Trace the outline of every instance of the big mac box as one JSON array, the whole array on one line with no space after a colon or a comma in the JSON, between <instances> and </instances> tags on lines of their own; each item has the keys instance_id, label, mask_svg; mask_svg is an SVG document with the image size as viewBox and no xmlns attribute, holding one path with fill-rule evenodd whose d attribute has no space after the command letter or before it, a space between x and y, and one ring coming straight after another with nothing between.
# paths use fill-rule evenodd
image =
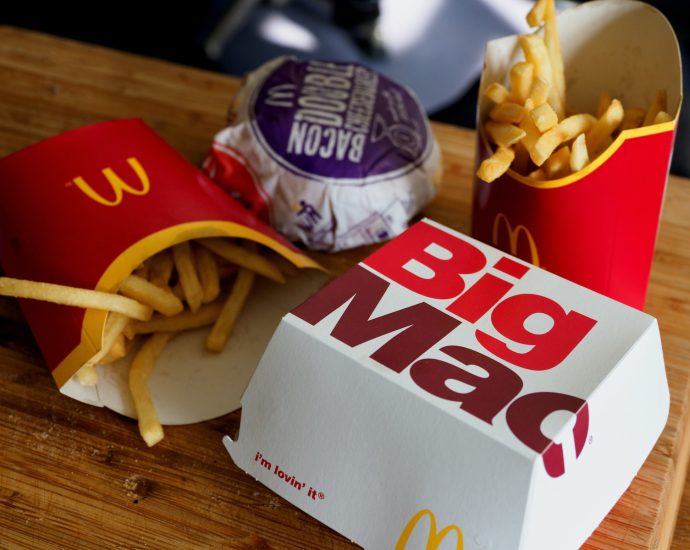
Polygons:
<instances>
[{"instance_id":1,"label":"big mac box","mask_svg":"<svg viewBox=\"0 0 690 550\"><path fill-rule=\"evenodd\" d=\"M516 157L508 171L489 183L477 177L473 187L472 236L594 290L641 309L644 305L682 94L680 56L673 29L661 13L647 4L629 0L602 0L585 3L558 15L555 36L559 35L564 67L565 104L559 120L575 114L588 118L585 129L569 133L547 161L539 166L534 164L535 154L521 162L523 146L533 148L533 118L527 115L513 125L528 132L512 146ZM519 102L514 72L525 68L522 38L511 36L488 42L479 92L477 162L478 167L496 148L488 131L498 95L494 95L500 84L509 90L507 102ZM588 163L569 170L567 157L574 158L576 133L586 137ZM551 128L544 116L543 135ZM548 46L548 23L542 33ZM566 172L560 172L559 164L566 164Z\"/></svg>"},{"instance_id":2,"label":"big mac box","mask_svg":"<svg viewBox=\"0 0 690 550\"><path fill-rule=\"evenodd\" d=\"M230 197L139 119L126 119L90 125L50 138L0 159L0 264L7 277L115 293L132 272L138 273L157 254L194 239L192 251L200 258L199 239L225 238L227 242L251 243L300 267L316 267L315 263ZM162 424L192 423L219 416L238 407L241 395L273 331L282 316L318 287L313 277L299 275L280 285L258 275L230 340L221 353L207 351L203 345L207 327L178 334L163 350L147 383ZM83 386L74 375L102 350L109 312L22 298L20 304L46 362L61 392L82 401L110 408L129 416L136 417L128 385L128 359L96 366L99 382Z\"/></svg>"},{"instance_id":3,"label":"big mac box","mask_svg":"<svg viewBox=\"0 0 690 550\"><path fill-rule=\"evenodd\" d=\"M224 440L231 457L240 468L301 509L366 548L567 549L580 547L632 481L663 429L668 413L669 397L658 327L654 318L438 224L423 219L284 316L242 398L242 415L238 436Z\"/></svg>"}]
</instances>

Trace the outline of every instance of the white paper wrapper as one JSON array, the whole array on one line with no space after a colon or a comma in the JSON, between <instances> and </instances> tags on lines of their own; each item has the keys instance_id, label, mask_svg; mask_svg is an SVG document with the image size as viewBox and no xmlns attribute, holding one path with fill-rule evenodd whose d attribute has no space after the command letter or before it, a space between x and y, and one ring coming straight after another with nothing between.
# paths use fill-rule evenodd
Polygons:
<instances>
[{"instance_id":1,"label":"white paper wrapper","mask_svg":"<svg viewBox=\"0 0 690 550\"><path fill-rule=\"evenodd\" d=\"M433 198L440 175L440 152L421 107L410 90L361 65L278 58L250 74L231 107L229 126L216 135L212 151L205 164L206 171L218 183L237 195L287 237L317 250L335 251L390 239L403 231L412 217Z\"/></svg>"}]
</instances>

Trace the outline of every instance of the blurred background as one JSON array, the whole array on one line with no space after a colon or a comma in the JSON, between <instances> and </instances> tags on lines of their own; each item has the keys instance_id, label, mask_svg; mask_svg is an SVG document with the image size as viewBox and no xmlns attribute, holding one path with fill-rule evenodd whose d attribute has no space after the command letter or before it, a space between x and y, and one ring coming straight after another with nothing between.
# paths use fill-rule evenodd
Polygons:
<instances>
[{"instance_id":1,"label":"blurred background","mask_svg":"<svg viewBox=\"0 0 690 550\"><path fill-rule=\"evenodd\" d=\"M240 76L279 55L291 54L306 58L359 61L413 88L432 120L473 128L478 84L485 42L504 35L528 31L524 18L533 3L529 0L200 0L193 2L139 2L120 0L116 2L1 2L0 23L26 28L209 70ZM670 0L649 0L668 17L677 34L687 75L690 22L686 16L684 3ZM690 176L690 115L685 108L681 115L672 167L673 173ZM572 1L556 1L559 11L577 3Z\"/></svg>"}]
</instances>

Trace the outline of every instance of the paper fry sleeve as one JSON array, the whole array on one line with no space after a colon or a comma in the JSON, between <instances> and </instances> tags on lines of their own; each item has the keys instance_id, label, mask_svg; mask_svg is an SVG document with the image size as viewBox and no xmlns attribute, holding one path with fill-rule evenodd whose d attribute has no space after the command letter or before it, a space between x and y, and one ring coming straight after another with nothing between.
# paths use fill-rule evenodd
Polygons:
<instances>
[{"instance_id":1,"label":"paper fry sleeve","mask_svg":"<svg viewBox=\"0 0 690 550\"><path fill-rule=\"evenodd\" d=\"M620 100L625 109L648 106L660 89L667 93L670 120L657 124L622 130L601 154L575 173L545 181L525 176L512 169L490 183L475 178L473 187L472 236L581 285L639 309L644 307L682 95L682 75L678 44L671 25L660 12L641 2L605 0L584 3L559 15L559 28L568 87L568 113L594 113L602 91ZM478 104L477 166L493 152L482 126L493 104L484 92L494 82L504 82L512 64L520 59L517 36L507 36L487 43Z\"/></svg>"},{"instance_id":2,"label":"paper fry sleeve","mask_svg":"<svg viewBox=\"0 0 690 550\"><path fill-rule=\"evenodd\" d=\"M300 267L319 267L218 187L138 118L101 123L77 129L38 143L0 160L0 264L8 276L106 291L115 291L123 279L143 261L162 249L193 238L224 236L250 239L271 248ZM21 300L21 306L48 365L59 387L88 359L99 350L106 313L30 300Z\"/></svg>"}]
</instances>

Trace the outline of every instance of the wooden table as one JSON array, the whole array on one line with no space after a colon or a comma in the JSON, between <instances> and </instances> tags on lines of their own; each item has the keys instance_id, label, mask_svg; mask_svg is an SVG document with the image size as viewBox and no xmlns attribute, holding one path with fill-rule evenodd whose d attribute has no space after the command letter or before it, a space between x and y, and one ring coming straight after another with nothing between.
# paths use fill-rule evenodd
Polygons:
<instances>
[{"instance_id":1,"label":"wooden table","mask_svg":"<svg viewBox=\"0 0 690 550\"><path fill-rule=\"evenodd\" d=\"M348 541L292 506L235 467L221 444L222 435L238 429L240 412L201 424L167 429L164 441L152 449L145 448L132 421L111 412L74 401L59 394L21 317L13 319L12 306L5 300L0 301L0 548L187 548L220 547L238 549L270 548L341 549L353 547ZM189 159L198 164L203 159L214 133L222 127L229 100L238 83L236 79L6 27L0 29L0 156L40 140L88 123L122 117L140 116ZM690 335L690 180L670 177L646 310L659 318L672 397L670 417L664 433L637 478L585 547L591 549L690 548L690 485L684 483L690 446ZM443 191L424 214L461 231L468 231L474 140L472 131L435 123L434 130L443 148L445 174ZM321 259L335 270L342 270L371 251L364 249Z\"/></svg>"}]
</instances>

